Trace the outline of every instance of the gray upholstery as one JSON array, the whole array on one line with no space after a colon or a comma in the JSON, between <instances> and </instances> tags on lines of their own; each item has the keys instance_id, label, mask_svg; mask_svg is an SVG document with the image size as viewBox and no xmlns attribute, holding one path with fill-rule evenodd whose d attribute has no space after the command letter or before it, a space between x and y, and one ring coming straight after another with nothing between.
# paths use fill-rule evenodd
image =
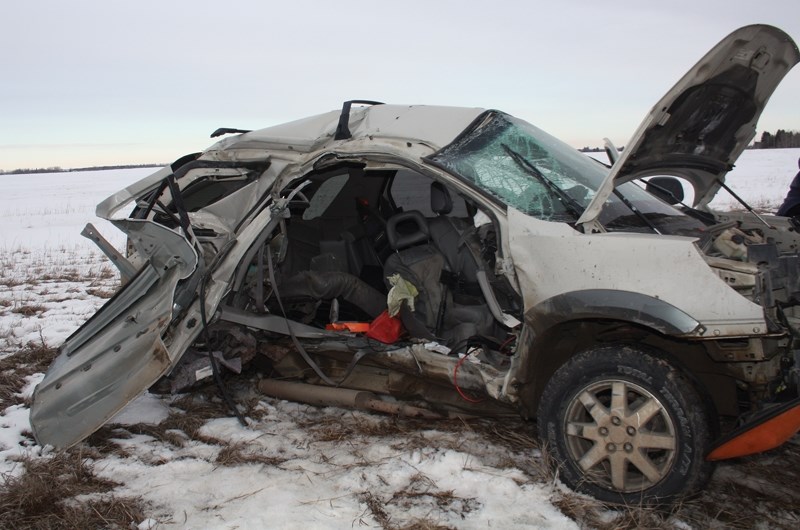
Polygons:
<instances>
[{"instance_id":1,"label":"gray upholstery","mask_svg":"<svg viewBox=\"0 0 800 530\"><path fill-rule=\"evenodd\" d=\"M391 217L387 222L386 231L388 242L392 249L397 250L401 250L409 247L427 242L429 238L429 232L428 223L422 213L416 210L398 213Z\"/></svg>"},{"instance_id":2,"label":"gray upholstery","mask_svg":"<svg viewBox=\"0 0 800 530\"><path fill-rule=\"evenodd\" d=\"M418 210L395 214L387 222L387 239L395 252L389 256L384 265L384 277L388 277L397 274L412 283L419 292L415 302L413 317L424 324L429 331L435 329L443 292L439 279L445 263L444 258L428 241L428 230L427 221ZM415 328L414 323L403 320L409 332ZM398 230L401 225L407 230L412 230L401 235Z\"/></svg>"},{"instance_id":3,"label":"gray upholstery","mask_svg":"<svg viewBox=\"0 0 800 530\"><path fill-rule=\"evenodd\" d=\"M429 230L427 221L420 212L410 211L395 215L387 221L387 237L396 251L386 261L383 272L386 277L396 273L415 285L419 292L413 313L400 314L405 327L413 336L431 339L434 333L448 345L453 346L474 335L489 334L494 323L491 314L485 304L463 305L455 302L452 291L441 283L443 270L449 269L446 258L437 245L428 243L428 236L434 237L433 232ZM394 232L400 224L411 220L419 229L414 233L406 233L402 236ZM447 247L455 250L459 239L457 231L442 235L454 244ZM441 217L442 227L453 226L443 224L449 221L447 217ZM475 271L475 262L472 258L472 275Z\"/></svg>"},{"instance_id":4,"label":"gray upholstery","mask_svg":"<svg viewBox=\"0 0 800 530\"><path fill-rule=\"evenodd\" d=\"M431 185L431 208L438 216L428 221L428 228L431 240L436 247L444 256L449 270L457 275L464 281L470 283L477 283L476 274L479 268L474 257L466 245L466 238L475 236L473 227L466 220L447 216L451 210L453 203L448 190L440 183L434 181Z\"/></svg>"}]
</instances>

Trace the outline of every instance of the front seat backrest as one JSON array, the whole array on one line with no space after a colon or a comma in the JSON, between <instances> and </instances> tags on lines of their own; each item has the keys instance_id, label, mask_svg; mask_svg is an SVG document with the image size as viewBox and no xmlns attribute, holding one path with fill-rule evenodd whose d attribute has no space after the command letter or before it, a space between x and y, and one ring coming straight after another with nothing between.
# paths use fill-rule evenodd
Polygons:
<instances>
[{"instance_id":1,"label":"front seat backrest","mask_svg":"<svg viewBox=\"0 0 800 530\"><path fill-rule=\"evenodd\" d=\"M419 292L415 302L414 312L409 316L423 325L417 326L407 318L402 318L406 327L414 336L425 338L433 338L429 331L435 329L443 292L439 281L445 261L443 256L433 245L429 244L429 234L427 221L421 212L412 210L393 215L387 222L387 238L394 251L387 259L384 268L384 278L397 274L414 285Z\"/></svg>"},{"instance_id":2,"label":"front seat backrest","mask_svg":"<svg viewBox=\"0 0 800 530\"><path fill-rule=\"evenodd\" d=\"M438 215L446 215L452 212L453 206L452 198L447 189L442 183L433 181L431 184L430 189L430 198L431 210Z\"/></svg>"},{"instance_id":3,"label":"front seat backrest","mask_svg":"<svg viewBox=\"0 0 800 530\"><path fill-rule=\"evenodd\" d=\"M416 245L429 242L430 234L427 221L420 211L412 210L411 211L398 213L393 216L387 221L386 232L387 237L390 247L394 250L401 250Z\"/></svg>"}]
</instances>

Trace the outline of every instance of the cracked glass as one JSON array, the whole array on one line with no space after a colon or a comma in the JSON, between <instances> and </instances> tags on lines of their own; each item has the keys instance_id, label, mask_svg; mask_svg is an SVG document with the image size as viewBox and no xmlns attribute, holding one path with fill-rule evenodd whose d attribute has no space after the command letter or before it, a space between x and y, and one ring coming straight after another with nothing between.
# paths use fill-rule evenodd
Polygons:
<instances>
[{"instance_id":1,"label":"cracked glass","mask_svg":"<svg viewBox=\"0 0 800 530\"><path fill-rule=\"evenodd\" d=\"M607 167L527 122L497 111L488 111L457 139L427 160L471 182L484 192L502 203L534 217L548 221L575 222L588 205L609 171ZM618 187L618 195L612 195L606 202L599 220L610 230L651 232L656 225L660 230L671 224L669 232L680 229L696 230L698 223L688 219L686 215L649 194L632 181ZM640 212L634 212L629 205L636 207ZM620 196L627 200L627 206Z\"/></svg>"},{"instance_id":2,"label":"cracked glass","mask_svg":"<svg viewBox=\"0 0 800 530\"><path fill-rule=\"evenodd\" d=\"M430 158L434 162L471 181L500 201L525 213L544 220L574 221L587 204L604 178L607 169L530 124L499 112L490 112L484 121Z\"/></svg>"}]
</instances>

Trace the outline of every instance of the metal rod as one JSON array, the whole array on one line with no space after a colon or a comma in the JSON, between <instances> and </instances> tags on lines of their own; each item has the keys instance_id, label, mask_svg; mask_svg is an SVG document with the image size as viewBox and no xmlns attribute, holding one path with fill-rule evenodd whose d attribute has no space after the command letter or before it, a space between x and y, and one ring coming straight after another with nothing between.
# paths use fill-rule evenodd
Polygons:
<instances>
[{"instance_id":1,"label":"metal rod","mask_svg":"<svg viewBox=\"0 0 800 530\"><path fill-rule=\"evenodd\" d=\"M442 415L427 409L398 402L384 401L371 392L341 388L319 386L302 383L277 380L273 379L262 379L258 385L259 390L266 394L282 399L323 406L336 406L369 410L407 417L430 419L444 419Z\"/></svg>"}]
</instances>

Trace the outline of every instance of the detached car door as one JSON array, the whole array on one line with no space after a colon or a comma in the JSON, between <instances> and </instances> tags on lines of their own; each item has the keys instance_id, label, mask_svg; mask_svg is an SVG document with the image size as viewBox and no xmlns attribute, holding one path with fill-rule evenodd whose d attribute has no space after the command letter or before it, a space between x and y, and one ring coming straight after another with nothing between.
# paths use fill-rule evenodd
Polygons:
<instances>
[{"instance_id":1,"label":"detached car door","mask_svg":"<svg viewBox=\"0 0 800 530\"><path fill-rule=\"evenodd\" d=\"M58 356L34 392L30 420L34 435L40 444L66 448L78 442L93 432L168 370L174 361L183 354L183 347L168 349L160 338L172 319L174 294L179 281L201 272L198 268L198 254L189 242L179 233L151 221L126 219L113 222L130 236L140 252L149 258L135 276L89 320L68 338L61 347Z\"/></svg>"}]
</instances>

